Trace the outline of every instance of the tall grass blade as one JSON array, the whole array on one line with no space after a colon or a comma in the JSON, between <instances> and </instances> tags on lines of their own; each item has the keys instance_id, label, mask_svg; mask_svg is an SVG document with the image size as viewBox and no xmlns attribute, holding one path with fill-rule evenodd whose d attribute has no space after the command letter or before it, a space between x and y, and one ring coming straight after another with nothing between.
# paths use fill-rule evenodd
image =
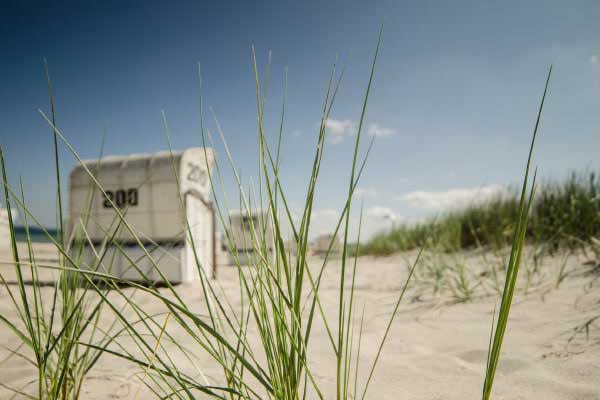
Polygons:
<instances>
[{"instance_id":1,"label":"tall grass blade","mask_svg":"<svg viewBox=\"0 0 600 400\"><path fill-rule=\"evenodd\" d=\"M527 195L529 174L533 151L541 118L543 107L551 76L552 71L552 67L550 67L547 77L544 90L540 104L530 146L521 193L518 218L514 234L510 257L506 271L506 279L495 329L493 335L493 339L488 356L488 360L483 388L482 399L486 400L490 399L495 375L500 356L503 340L506 332L511 305L514 292L516 285L521 258L524 245L529 215L533 202L536 187L535 183L537 172L534 174L533 183L528 197Z\"/></svg>"}]
</instances>

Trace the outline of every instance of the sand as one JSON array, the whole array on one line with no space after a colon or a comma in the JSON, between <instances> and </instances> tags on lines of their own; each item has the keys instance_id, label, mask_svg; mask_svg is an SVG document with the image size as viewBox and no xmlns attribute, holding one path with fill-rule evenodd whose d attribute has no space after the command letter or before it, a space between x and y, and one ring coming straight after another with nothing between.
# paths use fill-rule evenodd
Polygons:
<instances>
[{"instance_id":1,"label":"sand","mask_svg":"<svg viewBox=\"0 0 600 400\"><path fill-rule=\"evenodd\" d=\"M449 257L430 256L426 258L399 311L367 396L371 399L480 399L493 308L499 299L484 271L495 256L475 253L465 253ZM532 273L532 258L528 257L520 276L521 287L514 302L493 393L494 399L600 399L600 320L589 326L589 331L575 329L594 317L600 315L600 275L589 261L591 255L578 254L568 258L565 271L570 272L557 289L555 284L564 258L560 255L545 258L537 273ZM375 355L390 314L407 274L406 261L414 259L415 253L411 252L383 258L360 257L357 285L358 311L365 305L365 327L361 352L360 382L364 382L366 372ZM134 399L139 386L138 368L112 356L104 356L91 372L84 384L82 399ZM465 264L475 287L472 297L463 302L449 289L434 294L428 276L427 269L443 260ZM334 398L334 358L323 324L319 323L315 328L310 349L310 366L316 378L323 386L326 398ZM35 380L35 371L22 359L14 357L0 365L0 383L14 387L21 387ZM332 322L336 316L339 261L333 261L328 265L322 289L322 302ZM223 266L219 268L218 281L235 307L239 307L238 286L235 268ZM177 287L178 293L190 304L201 311L203 303L198 284L184 284ZM207 356L198 351L197 367L210 379L219 380L223 373ZM0 330L0 361L9 355L5 347L16 349L18 342L7 328L2 326ZM149 313L162 311L160 304L150 297L134 293L134 289L127 287L126 292L136 297ZM0 314L11 319L17 319L4 287L0 291ZM193 347L194 343L183 330L171 322L167 327L181 345ZM37 245L39 254L51 261L54 252L45 245ZM15 278L8 266L1 266L0 270L7 281ZM0 388L0 400L11 396L8 390ZM138 399L152 398L142 388ZM107 323L114 318L107 312L102 319ZM315 258L310 261L316 268L321 259ZM181 368L191 368L182 357ZM1 253L0 260L6 259L6 253ZM44 288L45 293L50 293L51 288Z\"/></svg>"}]
</instances>

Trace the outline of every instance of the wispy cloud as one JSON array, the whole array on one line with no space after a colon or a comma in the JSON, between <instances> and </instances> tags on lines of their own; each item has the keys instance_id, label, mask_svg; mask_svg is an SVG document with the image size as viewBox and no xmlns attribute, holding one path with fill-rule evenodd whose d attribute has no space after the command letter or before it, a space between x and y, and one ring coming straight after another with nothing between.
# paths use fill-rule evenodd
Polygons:
<instances>
[{"instance_id":1,"label":"wispy cloud","mask_svg":"<svg viewBox=\"0 0 600 400\"><path fill-rule=\"evenodd\" d=\"M311 219L311 229L310 233L312 237L319 235L332 233L335 229L337 223L340 217L340 213L334 209L326 209L317 209L313 211Z\"/></svg>"},{"instance_id":2,"label":"wispy cloud","mask_svg":"<svg viewBox=\"0 0 600 400\"><path fill-rule=\"evenodd\" d=\"M373 218L395 222L399 220L399 216L395 212L389 208L381 206L375 206L366 210L365 215L370 218Z\"/></svg>"},{"instance_id":3,"label":"wispy cloud","mask_svg":"<svg viewBox=\"0 0 600 400\"><path fill-rule=\"evenodd\" d=\"M350 217L349 236L350 240L356 240L358 237L359 224L361 233L361 240L366 240L374 234L390 228L400 222L405 222L407 218L401 217L392 209L378 205L364 209L362 224L359 220L360 211L356 208ZM331 208L322 208L313 210L311 220L309 236L312 239L320 235L333 233L337 225L342 214L338 210ZM290 239L293 237L291 227L286 219L282 219L283 224L282 229L284 237ZM297 229L301 221L302 209L292 209L292 217ZM337 232L341 240L343 230Z\"/></svg>"},{"instance_id":4,"label":"wispy cloud","mask_svg":"<svg viewBox=\"0 0 600 400\"><path fill-rule=\"evenodd\" d=\"M596 54L592 55L591 55L589 60L591 64L597 65L600 64L600 55Z\"/></svg>"},{"instance_id":5,"label":"wispy cloud","mask_svg":"<svg viewBox=\"0 0 600 400\"><path fill-rule=\"evenodd\" d=\"M396 130L391 128L383 127L376 123L374 123L369 125L368 130L368 134L371 136L386 137L391 136L396 134Z\"/></svg>"},{"instance_id":6,"label":"wispy cloud","mask_svg":"<svg viewBox=\"0 0 600 400\"><path fill-rule=\"evenodd\" d=\"M312 217L315 218L333 218L337 219L340 215L339 211L338 211L334 209L330 209L326 208L327 209L317 209L312 212Z\"/></svg>"},{"instance_id":7,"label":"wispy cloud","mask_svg":"<svg viewBox=\"0 0 600 400\"><path fill-rule=\"evenodd\" d=\"M412 206L422 208L433 210L450 210L463 208L470 205L480 204L490 200L500 195L508 193L506 187L499 185L489 185L475 188L460 188L443 191L417 191L411 192L400 197L401 200L406 201Z\"/></svg>"},{"instance_id":8,"label":"wispy cloud","mask_svg":"<svg viewBox=\"0 0 600 400\"><path fill-rule=\"evenodd\" d=\"M330 118L325 121L325 125L328 131L330 140L334 145L342 142L347 137L354 135L356 131L356 123L349 119L339 120ZM368 126L367 131L369 136L388 137L396 134L396 130L388 127L384 127L376 123L373 123Z\"/></svg>"},{"instance_id":9,"label":"wispy cloud","mask_svg":"<svg viewBox=\"0 0 600 400\"><path fill-rule=\"evenodd\" d=\"M323 208L319 209L313 209L311 216L310 229L310 237L313 238L319 235L331 233L333 232L341 215L339 211L331 208ZM292 219L296 229L298 229L300 225L304 210L295 206L290 211ZM281 229L284 237L290 239L293 237L292 229L288 219L282 216L281 221L282 225Z\"/></svg>"},{"instance_id":10,"label":"wispy cloud","mask_svg":"<svg viewBox=\"0 0 600 400\"><path fill-rule=\"evenodd\" d=\"M378 196L378 192L376 189L369 187L357 187L354 191L354 195L359 198L375 198Z\"/></svg>"},{"instance_id":11,"label":"wispy cloud","mask_svg":"<svg viewBox=\"0 0 600 400\"><path fill-rule=\"evenodd\" d=\"M352 135L354 132L355 125L353 121L348 119L343 120L339 120L328 118L325 122L325 126L328 131L330 135L330 140L333 144L337 144L341 142L348 136Z\"/></svg>"}]
</instances>

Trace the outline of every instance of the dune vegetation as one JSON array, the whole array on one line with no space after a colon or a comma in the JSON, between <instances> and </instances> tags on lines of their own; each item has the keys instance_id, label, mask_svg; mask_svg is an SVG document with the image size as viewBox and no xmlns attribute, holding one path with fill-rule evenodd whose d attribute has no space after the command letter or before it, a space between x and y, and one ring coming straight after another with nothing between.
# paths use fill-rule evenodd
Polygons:
<instances>
[{"instance_id":1,"label":"dune vegetation","mask_svg":"<svg viewBox=\"0 0 600 400\"><path fill-rule=\"evenodd\" d=\"M450 252L481 247L500 249L510 244L519 210L519 195L517 191L511 190L506 193L501 193L483 203L474 204L462 209L444 213L417 224L396 226L391 230L380 232L359 247L359 254L384 255L416 248L426 245L441 251ZM563 181L549 181L540 184L536 192L525 237L528 242L538 244L543 243L556 251L559 247L571 249L584 247L600 237L600 180L596 172L573 173Z\"/></svg>"}]
</instances>

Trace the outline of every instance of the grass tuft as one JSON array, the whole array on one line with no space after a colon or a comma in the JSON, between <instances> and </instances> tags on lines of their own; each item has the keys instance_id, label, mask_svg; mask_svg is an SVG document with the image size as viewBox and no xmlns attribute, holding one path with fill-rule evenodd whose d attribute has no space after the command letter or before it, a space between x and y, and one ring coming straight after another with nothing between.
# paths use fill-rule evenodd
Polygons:
<instances>
[{"instance_id":1,"label":"grass tuft","mask_svg":"<svg viewBox=\"0 0 600 400\"><path fill-rule=\"evenodd\" d=\"M519 214L520 201L516 191L512 190L507 193L500 194L484 203L474 204L460 210L451 211L417 224L396 226L391 230L378 233L367 242L362 244L359 249L360 254L385 255L421 247L425 244L440 251L451 252L484 246L496 250L512 245L512 237ZM525 237L529 243L538 244L542 243L553 251L563 248L573 250L591 245L595 239L600 238L600 181L596 172L573 172L564 181L548 181L540 184L536 191L536 198L532 205Z\"/></svg>"}]
</instances>

